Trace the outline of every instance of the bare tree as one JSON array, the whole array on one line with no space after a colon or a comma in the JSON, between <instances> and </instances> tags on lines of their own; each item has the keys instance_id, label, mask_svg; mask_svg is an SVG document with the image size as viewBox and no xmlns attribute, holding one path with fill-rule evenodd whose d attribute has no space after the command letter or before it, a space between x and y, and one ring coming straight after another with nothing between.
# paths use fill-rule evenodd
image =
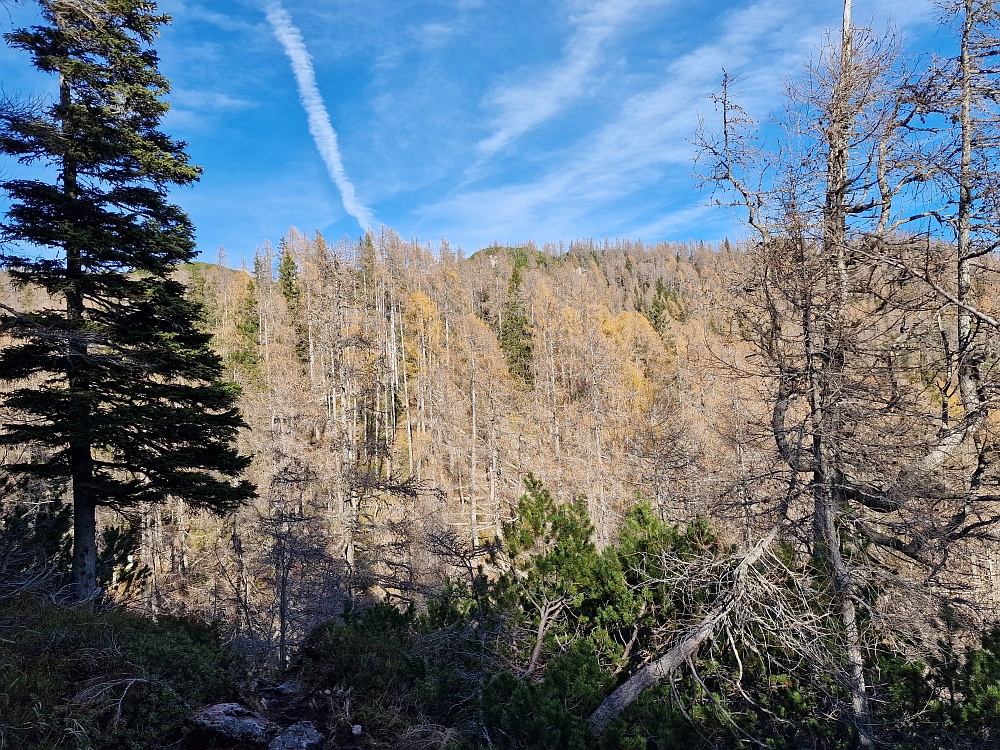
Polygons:
<instances>
[{"instance_id":1,"label":"bare tree","mask_svg":"<svg viewBox=\"0 0 1000 750\"><path fill-rule=\"evenodd\" d=\"M862 748L878 742L871 721L859 608L874 627L884 615L860 594L891 585L936 596L955 591L948 577L949 551L971 536L983 537L997 520L991 495L979 489L993 459L983 432L993 402L992 321L978 303L976 276L986 272L980 260L996 246L988 232L995 223L985 124L993 119L975 116L974 94L982 113L992 90L980 65L990 48L996 12L993 3L961 2L944 9L962 18L962 57L926 79L913 78L900 63L895 39L852 27L848 0L840 38L825 45L802 79L788 86L786 114L776 123L784 136L777 152L756 146L753 121L736 103L728 75L716 103L724 123L719 137L700 136L707 183L727 189L725 202L744 208L753 234L750 273L743 278L744 337L754 345L760 374L775 383L769 429L789 487L773 525L734 570L770 564L765 550L775 538L797 539L827 583L839 622L830 634L843 645L843 679L851 698L848 714ZM726 622L764 604L744 598L745 576L733 574L728 592L661 656L613 693L590 719L598 733L644 689L679 667ZM954 245L900 233L928 216L951 228ZM951 133L940 122L922 128L924 119L950 111ZM801 627L807 613L790 609L785 627ZM932 179L945 186L934 196L923 188ZM806 517L812 520L809 534L797 533ZM839 674L834 654L821 657ZM791 492L802 477L807 481L803 492ZM885 570L907 573L899 580Z\"/></svg>"}]
</instances>

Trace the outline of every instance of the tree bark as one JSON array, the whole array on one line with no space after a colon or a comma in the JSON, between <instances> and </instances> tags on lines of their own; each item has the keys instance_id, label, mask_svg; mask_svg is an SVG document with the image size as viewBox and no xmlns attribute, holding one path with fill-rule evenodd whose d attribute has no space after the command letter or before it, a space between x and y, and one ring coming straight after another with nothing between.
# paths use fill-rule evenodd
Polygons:
<instances>
[{"instance_id":1,"label":"tree bark","mask_svg":"<svg viewBox=\"0 0 1000 750\"><path fill-rule=\"evenodd\" d=\"M815 431L814 518L815 540L828 564L844 631L853 722L858 733L857 747L869 748L874 746L860 635L857 625L853 576L843 558L837 517L841 498L836 488L838 476L836 461L842 427L840 398L835 394L840 388L846 366L847 309L849 288L847 265L847 226L850 144L856 114L852 106L851 95L859 72L853 57L853 31L851 25L851 0L844 0L841 53L830 105L829 126L826 133L828 146L826 177L827 181L823 244L828 261L833 261L836 272L834 303L825 313L823 343L809 363L810 385L813 399L812 416Z\"/></svg>"},{"instance_id":2,"label":"tree bark","mask_svg":"<svg viewBox=\"0 0 1000 750\"><path fill-rule=\"evenodd\" d=\"M87 429L90 414L85 401L77 399L74 404L75 435L71 436L68 453L71 466L71 486L74 510L72 576L75 598L80 602L92 601L98 594L96 578L96 515L97 499L93 492L93 461L90 442L79 433ZM67 283L65 294L67 318L71 325L81 329L85 316L85 305L81 284L83 269L81 248L74 241L65 244ZM62 180L68 221L72 222L78 191L76 161L65 152L62 157ZM65 73L60 73L60 101L63 135L69 141L73 138L72 128L68 120L72 101L71 85ZM71 361L66 362L67 386L71 392L83 390L88 387ZM76 345L78 356L85 358L88 346L82 337ZM64 31L65 22L61 13L56 12L56 24Z\"/></svg>"},{"instance_id":3,"label":"tree bark","mask_svg":"<svg viewBox=\"0 0 1000 750\"><path fill-rule=\"evenodd\" d=\"M478 534L478 511L477 504L478 462L477 437L478 430L477 417L477 404L475 370L475 364L473 361L473 373L471 381L471 401L472 461L470 481L470 529L471 541L473 548L477 548L479 543Z\"/></svg>"},{"instance_id":4,"label":"tree bark","mask_svg":"<svg viewBox=\"0 0 1000 750\"><path fill-rule=\"evenodd\" d=\"M78 456L73 460L73 542L72 575L75 598L80 603L93 601L99 593L96 578L96 500L88 485L91 478L88 470L91 466L89 445L82 445L70 450Z\"/></svg>"},{"instance_id":5,"label":"tree bark","mask_svg":"<svg viewBox=\"0 0 1000 750\"><path fill-rule=\"evenodd\" d=\"M965 0L960 62L961 78L959 124L961 135L961 151L958 189L959 195L957 210L957 292L958 374L960 394L967 415L978 410L980 405L978 364L973 345L977 327L969 308L969 299L972 289L974 250L972 246L972 221L974 176L972 169L972 143L975 126L973 112L973 92L976 62L971 50L973 29L976 20L974 0Z\"/></svg>"},{"instance_id":6,"label":"tree bark","mask_svg":"<svg viewBox=\"0 0 1000 750\"><path fill-rule=\"evenodd\" d=\"M668 676L695 654L703 643L711 637L717 627L740 600L747 570L760 560L777 537L781 524L776 524L750 551L733 571L733 583L730 589L711 610L666 653L639 671L607 697L588 719L591 732L595 735L600 735L612 720L616 718L647 689Z\"/></svg>"}]
</instances>

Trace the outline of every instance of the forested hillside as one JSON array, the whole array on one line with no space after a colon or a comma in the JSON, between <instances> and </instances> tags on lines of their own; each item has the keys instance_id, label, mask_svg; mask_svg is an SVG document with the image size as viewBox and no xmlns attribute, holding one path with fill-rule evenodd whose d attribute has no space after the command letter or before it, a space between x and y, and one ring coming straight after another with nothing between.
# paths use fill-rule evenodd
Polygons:
<instances>
[{"instance_id":1,"label":"forested hillside","mask_svg":"<svg viewBox=\"0 0 1000 750\"><path fill-rule=\"evenodd\" d=\"M726 292L726 275L738 270L740 255L707 247L573 244L570 248L488 248L465 260L403 241L391 232L335 247L292 231L275 250L262 250L251 274L209 266L190 267L190 289L206 303L206 321L234 379L244 387L243 410L251 426L246 450L256 457L253 478L262 489L262 517L278 518L287 513L320 519L332 579L407 600L419 595L434 567L419 539L437 527L451 529L473 548L499 536L531 472L563 502L584 495L601 545L614 539L624 514L642 497L652 500L665 519L682 523L708 511L761 470L765 456L745 432L761 400L729 378L725 387L713 376L741 356ZM257 539L245 548L259 550L271 545ZM193 549L199 546L180 538L172 543ZM309 523L301 544L318 529Z\"/></svg>"},{"instance_id":2,"label":"forested hillside","mask_svg":"<svg viewBox=\"0 0 1000 750\"><path fill-rule=\"evenodd\" d=\"M490 545L512 519L527 475L536 477L560 503L584 497L599 548L615 542L626 514L645 499L664 522L682 525L706 517L725 541L748 549L770 528L789 481L772 433L773 378L759 363L748 282L759 269L756 255L730 246L571 243L568 247L487 248L466 259L402 240L391 232L336 245L292 230L274 251L264 247L250 272L209 265L189 266L184 272L233 379L245 389L241 406L251 428L244 437L261 497L255 509L206 535L183 509L152 516L143 540L155 583L144 591L154 609L160 596L187 606L266 615L246 632L269 642L282 605L271 586L245 602L253 580L282 576L282 567L299 571L287 584L305 588L289 597L289 636L293 642L325 612L339 612L346 594L417 603L438 584L441 568L427 539L448 529L469 549ZM895 398L938 417L949 401L937 395L948 383L932 371L944 345L924 329L928 314L914 306L902 327L920 361L907 361L893 374ZM969 534L934 552L949 559L931 572L942 589L961 584L967 599L991 612L996 595L996 549ZM888 414L865 423L867 447L874 449L882 432L898 452L920 450L926 438L910 433L911 447L903 446L899 415ZM861 448L855 472L882 473L901 458ZM936 524L931 511L921 524Z\"/></svg>"},{"instance_id":3,"label":"forested hillside","mask_svg":"<svg viewBox=\"0 0 1000 750\"><path fill-rule=\"evenodd\" d=\"M763 262L758 253L730 245L573 242L567 247L489 247L463 259L449 249L406 242L390 231L336 244L292 230L275 248L261 247L250 270L196 262L178 270L225 365L226 377L243 387L240 406L249 426L240 439L260 498L223 519L195 511L180 500L138 512L104 514L104 583L113 599L140 612L218 621L258 674L303 674L307 683L357 691L355 710L381 743L424 732L428 743L485 733L504 746L570 746L617 669L635 673L717 607L733 565L756 554L755 571L738 604L668 690L650 691L609 746L649 732L666 744L700 731L725 744L744 734L774 733L792 746L817 732L831 743L850 742L837 718L847 685L827 583L808 561L818 553L807 489L783 464L774 429L775 378L761 365L753 281ZM939 488L931 504L855 514L854 521L877 541L852 538L849 564L871 593L864 611L866 659L883 706L875 711L881 734L910 742L931 726L947 735L948 713L933 702L941 685L960 680L960 655L996 617L997 551L982 507L959 519L945 512L947 494ZM939 314L907 299L906 314L893 319L893 338L906 334L912 354L887 371L896 402L940 420L948 377L932 370L944 357ZM852 472L884 475L928 441L889 409L866 417ZM331 644L342 643L389 682L373 682ZM497 716L491 691L531 690ZM351 713L339 698L318 714L333 727ZM6 286L5 304L29 307L42 301ZM949 459L952 473L983 459L966 452ZM973 714L990 727L986 682ZM450 677L439 672L455 659L472 661ZM648 715L659 729L636 730L636 716ZM988 650L976 658L989 675L996 667ZM762 549L776 523L782 530L773 550ZM878 547L892 533L911 546ZM477 641L491 643L484 663L475 654ZM568 690L579 708L556 709ZM458 700L465 708L444 708L437 700ZM566 669L583 683L561 684ZM919 287L895 283L907 296ZM896 714L910 722L891 729ZM986 447L993 420L981 432Z\"/></svg>"}]
</instances>

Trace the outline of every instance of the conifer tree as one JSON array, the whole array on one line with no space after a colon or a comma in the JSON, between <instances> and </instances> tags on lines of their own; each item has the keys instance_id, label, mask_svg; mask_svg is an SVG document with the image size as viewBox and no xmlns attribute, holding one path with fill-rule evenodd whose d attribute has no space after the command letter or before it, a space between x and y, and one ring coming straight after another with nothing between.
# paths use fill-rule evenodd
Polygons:
<instances>
[{"instance_id":1,"label":"conifer tree","mask_svg":"<svg viewBox=\"0 0 1000 750\"><path fill-rule=\"evenodd\" d=\"M221 360L210 348L210 335L198 330L199 305L185 297L185 287L173 277L177 265L194 259L195 251L191 221L168 197L169 187L196 182L201 170L190 164L183 145L157 129L169 105L160 98L170 90L151 42L167 21L150 0L39 0L41 24L4 35L8 44L30 54L37 69L59 77L58 97L52 102L4 107L0 112L0 152L41 168L39 179L13 179L0 183L11 204L0 230L0 260L15 283L43 289L49 301L40 311L0 310L0 331L11 340L0 354L0 378L11 385L3 399L8 410L20 417L3 426L0 445L33 444L46 459L6 465L6 472L68 482L74 507L73 576L76 598L85 601L96 597L96 508L128 509L173 497L216 512L226 512L255 495L251 483L237 478L249 462L233 444L243 421L235 405L239 388L221 381Z\"/></svg>"},{"instance_id":2,"label":"conifer tree","mask_svg":"<svg viewBox=\"0 0 1000 750\"><path fill-rule=\"evenodd\" d=\"M245 292L239 303L236 313L234 346L228 354L227 363L234 372L242 375L243 381L256 387L260 374L259 340L261 331L257 282L251 277L247 282ZM233 380L238 382L238 376L234 374Z\"/></svg>"},{"instance_id":3,"label":"conifer tree","mask_svg":"<svg viewBox=\"0 0 1000 750\"><path fill-rule=\"evenodd\" d=\"M299 281L299 275L297 263L287 242L283 240L279 246L281 250L281 259L278 266L278 274L277 284L288 310L295 336L295 352L300 360L307 362L309 354L308 333L308 328L303 321L302 290Z\"/></svg>"},{"instance_id":4,"label":"conifer tree","mask_svg":"<svg viewBox=\"0 0 1000 750\"><path fill-rule=\"evenodd\" d=\"M521 287L523 283L522 270L528 269L528 258L524 249L518 248L513 252L514 263L499 332L499 342L506 357L511 374L524 384L529 386L533 384L532 358L533 352L531 325L521 297Z\"/></svg>"}]
</instances>

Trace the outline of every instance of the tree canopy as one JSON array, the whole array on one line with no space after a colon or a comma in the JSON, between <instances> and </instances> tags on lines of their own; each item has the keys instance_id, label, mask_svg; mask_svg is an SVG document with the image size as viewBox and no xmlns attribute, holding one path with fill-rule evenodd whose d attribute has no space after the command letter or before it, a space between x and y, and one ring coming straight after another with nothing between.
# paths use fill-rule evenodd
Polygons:
<instances>
[{"instance_id":1,"label":"tree canopy","mask_svg":"<svg viewBox=\"0 0 1000 750\"><path fill-rule=\"evenodd\" d=\"M145 0L75 3L40 1L43 24L6 34L8 44L29 54L39 70L59 76L59 99L6 104L0 114L0 151L46 170L37 178L9 179L0 184L12 203L0 228L1 261L15 283L43 290L46 301L38 310L3 309L0 330L12 341L0 354L0 378L15 386L3 396L12 418L0 435L0 445L34 445L31 458L6 465L8 473L69 480L74 504L74 575L80 599L95 595L95 510L100 504L122 510L175 497L223 513L255 494L248 480L233 481L249 463L233 445L243 421L236 406L238 387L221 381L221 359L210 349L210 335L198 330L199 305L186 298L184 286L172 276L178 264L194 259L195 248L191 221L168 197L170 187L196 182L201 170L190 164L183 145L157 129L169 105L161 98L170 91L151 43L167 19Z\"/></svg>"}]
</instances>

